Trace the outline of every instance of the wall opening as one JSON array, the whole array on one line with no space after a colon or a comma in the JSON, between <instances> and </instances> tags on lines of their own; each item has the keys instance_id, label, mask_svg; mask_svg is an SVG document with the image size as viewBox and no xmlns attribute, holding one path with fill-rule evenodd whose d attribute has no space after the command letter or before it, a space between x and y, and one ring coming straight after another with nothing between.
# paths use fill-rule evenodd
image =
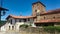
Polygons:
<instances>
[{"instance_id":1,"label":"wall opening","mask_svg":"<svg viewBox=\"0 0 60 34\"><path fill-rule=\"evenodd\" d=\"M9 25L9 29L10 31L10 27Z\"/></svg>"},{"instance_id":2,"label":"wall opening","mask_svg":"<svg viewBox=\"0 0 60 34\"><path fill-rule=\"evenodd\" d=\"M14 30L14 26L12 26L12 30Z\"/></svg>"}]
</instances>

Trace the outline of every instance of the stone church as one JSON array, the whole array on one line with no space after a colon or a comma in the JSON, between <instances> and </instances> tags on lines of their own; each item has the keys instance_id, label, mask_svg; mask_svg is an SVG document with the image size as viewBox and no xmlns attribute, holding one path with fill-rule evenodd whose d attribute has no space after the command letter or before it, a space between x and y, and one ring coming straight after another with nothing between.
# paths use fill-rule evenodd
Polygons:
<instances>
[{"instance_id":1,"label":"stone church","mask_svg":"<svg viewBox=\"0 0 60 34\"><path fill-rule=\"evenodd\" d=\"M18 16L10 15L5 19L7 20L6 24L3 24L5 25L1 26L0 30L3 31L13 30L17 30L18 31L20 27L20 25L24 24L31 25L29 24L33 25L30 27L35 27L48 26L60 26L60 9L58 9L46 11L45 7L46 9L46 6L44 4L39 1L38 2L32 3L32 16Z\"/></svg>"}]
</instances>

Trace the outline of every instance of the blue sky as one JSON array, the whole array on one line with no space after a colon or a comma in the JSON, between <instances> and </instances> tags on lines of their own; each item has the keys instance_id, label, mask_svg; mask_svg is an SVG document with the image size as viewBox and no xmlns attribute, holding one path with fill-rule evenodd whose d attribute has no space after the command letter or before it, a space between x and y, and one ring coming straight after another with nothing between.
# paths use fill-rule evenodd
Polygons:
<instances>
[{"instance_id":1,"label":"blue sky","mask_svg":"<svg viewBox=\"0 0 60 34\"><path fill-rule=\"evenodd\" d=\"M5 20L6 17L10 14L19 16L21 14L24 16L30 16L32 13L32 3L39 1L37 0L3 0L3 7L9 9L9 11L7 11L5 15L1 17L3 18L0 19ZM46 11L49 10L57 9L60 8L60 0L40 0L45 6L46 4Z\"/></svg>"}]
</instances>

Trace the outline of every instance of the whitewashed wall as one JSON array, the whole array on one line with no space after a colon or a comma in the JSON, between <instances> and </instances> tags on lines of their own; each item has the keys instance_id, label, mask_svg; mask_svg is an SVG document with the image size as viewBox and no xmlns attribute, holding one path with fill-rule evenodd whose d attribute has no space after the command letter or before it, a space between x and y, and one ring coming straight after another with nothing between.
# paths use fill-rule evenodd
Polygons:
<instances>
[{"instance_id":1,"label":"whitewashed wall","mask_svg":"<svg viewBox=\"0 0 60 34\"><path fill-rule=\"evenodd\" d=\"M9 26L13 26L9 23L4 24L6 25L1 26L1 31L5 31L9 30ZM10 29L12 29L11 27Z\"/></svg>"},{"instance_id":2,"label":"whitewashed wall","mask_svg":"<svg viewBox=\"0 0 60 34\"><path fill-rule=\"evenodd\" d=\"M17 30L18 32L20 25L25 24L30 25L31 22L32 27L36 27L33 21L33 19L30 19L30 21L24 22L19 22L19 20L18 18L15 24L15 20L16 19L12 18L7 19L10 20L12 19L12 25L9 21L9 24L8 22L4 25L1 27L1 31L6 31L10 29L10 30L12 30L12 26L14 26L14 30ZM10 28L9 27L10 25Z\"/></svg>"},{"instance_id":3,"label":"whitewashed wall","mask_svg":"<svg viewBox=\"0 0 60 34\"><path fill-rule=\"evenodd\" d=\"M23 22L18 22L15 24L15 28L18 32L19 30L20 25L24 24L24 22Z\"/></svg>"},{"instance_id":4,"label":"whitewashed wall","mask_svg":"<svg viewBox=\"0 0 60 34\"><path fill-rule=\"evenodd\" d=\"M12 24L15 24L15 19L14 18L9 18L10 21L12 19Z\"/></svg>"}]
</instances>

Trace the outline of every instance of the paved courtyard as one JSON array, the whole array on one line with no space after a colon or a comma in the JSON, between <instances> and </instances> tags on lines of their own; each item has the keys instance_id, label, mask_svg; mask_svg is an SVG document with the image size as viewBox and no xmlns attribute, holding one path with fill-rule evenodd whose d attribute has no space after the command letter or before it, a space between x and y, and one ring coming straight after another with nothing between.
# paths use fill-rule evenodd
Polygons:
<instances>
[{"instance_id":1,"label":"paved courtyard","mask_svg":"<svg viewBox=\"0 0 60 34\"><path fill-rule=\"evenodd\" d=\"M0 32L0 34L20 34L20 32L14 32L16 31L12 32L14 31L8 31L6 32Z\"/></svg>"}]
</instances>

